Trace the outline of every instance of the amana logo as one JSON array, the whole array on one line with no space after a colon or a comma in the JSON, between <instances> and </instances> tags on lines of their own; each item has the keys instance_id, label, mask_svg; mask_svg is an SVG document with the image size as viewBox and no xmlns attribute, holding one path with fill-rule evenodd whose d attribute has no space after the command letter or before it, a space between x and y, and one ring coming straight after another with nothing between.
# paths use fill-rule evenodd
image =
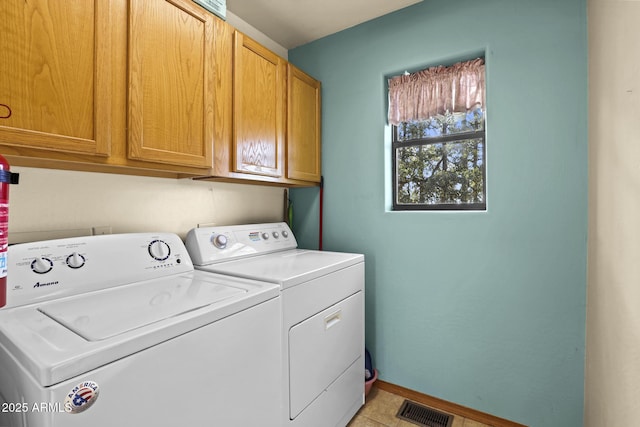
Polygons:
<instances>
[{"instance_id":1,"label":"amana logo","mask_svg":"<svg viewBox=\"0 0 640 427\"><path fill-rule=\"evenodd\" d=\"M67 395L64 404L64 408L66 412L74 414L82 412L90 408L96 401L99 395L99 387L97 383L93 381L86 381L75 386Z\"/></svg>"},{"instance_id":2,"label":"amana logo","mask_svg":"<svg viewBox=\"0 0 640 427\"><path fill-rule=\"evenodd\" d=\"M45 283L36 282L36 283L33 287L35 288L47 286L55 285L59 283L59 281L53 281L51 282L43 282Z\"/></svg>"}]
</instances>

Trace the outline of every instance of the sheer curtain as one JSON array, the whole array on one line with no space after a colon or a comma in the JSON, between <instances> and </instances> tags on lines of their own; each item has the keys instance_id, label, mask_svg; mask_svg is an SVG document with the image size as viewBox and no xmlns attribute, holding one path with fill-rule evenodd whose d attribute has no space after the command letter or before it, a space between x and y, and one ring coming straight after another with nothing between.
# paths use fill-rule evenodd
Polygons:
<instances>
[{"instance_id":1,"label":"sheer curtain","mask_svg":"<svg viewBox=\"0 0 640 427\"><path fill-rule=\"evenodd\" d=\"M410 74L393 77L389 79L389 105L388 120L390 124L397 125L402 122L421 120L425 120L433 116L456 112L466 112L475 108L484 106L485 86L484 59L478 58L470 61L460 62L448 67L441 66L433 67Z\"/></svg>"}]
</instances>

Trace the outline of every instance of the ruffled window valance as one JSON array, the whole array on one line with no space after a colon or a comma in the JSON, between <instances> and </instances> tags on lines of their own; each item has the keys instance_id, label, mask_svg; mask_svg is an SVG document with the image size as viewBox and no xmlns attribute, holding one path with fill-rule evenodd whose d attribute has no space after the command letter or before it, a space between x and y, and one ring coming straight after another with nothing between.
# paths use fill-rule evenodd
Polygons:
<instances>
[{"instance_id":1,"label":"ruffled window valance","mask_svg":"<svg viewBox=\"0 0 640 427\"><path fill-rule=\"evenodd\" d=\"M482 57L471 61L461 62L448 67L441 66L433 67L410 74L397 76L389 79L389 106L388 119L390 124L397 125L402 122L421 120L426 120L433 116L456 112L466 112L485 105L485 66Z\"/></svg>"}]
</instances>

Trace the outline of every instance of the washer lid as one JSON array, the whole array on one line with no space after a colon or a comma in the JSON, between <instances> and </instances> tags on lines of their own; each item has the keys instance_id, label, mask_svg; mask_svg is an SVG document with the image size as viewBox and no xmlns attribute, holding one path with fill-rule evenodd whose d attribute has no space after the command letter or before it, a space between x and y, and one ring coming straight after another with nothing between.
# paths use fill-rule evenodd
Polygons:
<instances>
[{"instance_id":1,"label":"washer lid","mask_svg":"<svg viewBox=\"0 0 640 427\"><path fill-rule=\"evenodd\" d=\"M203 280L194 281L188 275L168 280L160 280L136 286L124 286L96 294L82 295L76 298L42 304L37 310L87 340L94 341L102 340L201 308L234 296L247 293L247 290L219 284L215 282Z\"/></svg>"},{"instance_id":2,"label":"washer lid","mask_svg":"<svg viewBox=\"0 0 640 427\"><path fill-rule=\"evenodd\" d=\"M0 311L0 365L7 358L15 359L41 386L49 386L82 374L196 329L243 311L280 295L279 285L197 271L191 272L73 296L48 302L21 306Z\"/></svg>"},{"instance_id":3,"label":"washer lid","mask_svg":"<svg viewBox=\"0 0 640 427\"><path fill-rule=\"evenodd\" d=\"M364 255L360 254L312 250L294 249L214 264L196 268L223 274L280 284L285 289L364 261Z\"/></svg>"}]
</instances>

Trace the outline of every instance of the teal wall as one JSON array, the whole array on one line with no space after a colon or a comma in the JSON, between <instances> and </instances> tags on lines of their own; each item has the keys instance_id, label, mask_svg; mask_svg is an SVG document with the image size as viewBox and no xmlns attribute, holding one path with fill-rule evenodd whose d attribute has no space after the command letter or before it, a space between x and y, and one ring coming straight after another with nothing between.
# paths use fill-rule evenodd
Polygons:
<instances>
[{"instance_id":1,"label":"teal wall","mask_svg":"<svg viewBox=\"0 0 640 427\"><path fill-rule=\"evenodd\" d=\"M324 250L363 252L366 257L366 343L383 380L531 426L567 427L583 425L583 392L585 335L587 200L587 47L585 0L426 0L419 4L289 51L289 60L323 82ZM389 207L389 145L385 127L386 103L385 76L464 58L478 52L486 52L487 92L487 212L390 212ZM293 190L295 230L303 247L317 248L318 188Z\"/></svg>"}]
</instances>

